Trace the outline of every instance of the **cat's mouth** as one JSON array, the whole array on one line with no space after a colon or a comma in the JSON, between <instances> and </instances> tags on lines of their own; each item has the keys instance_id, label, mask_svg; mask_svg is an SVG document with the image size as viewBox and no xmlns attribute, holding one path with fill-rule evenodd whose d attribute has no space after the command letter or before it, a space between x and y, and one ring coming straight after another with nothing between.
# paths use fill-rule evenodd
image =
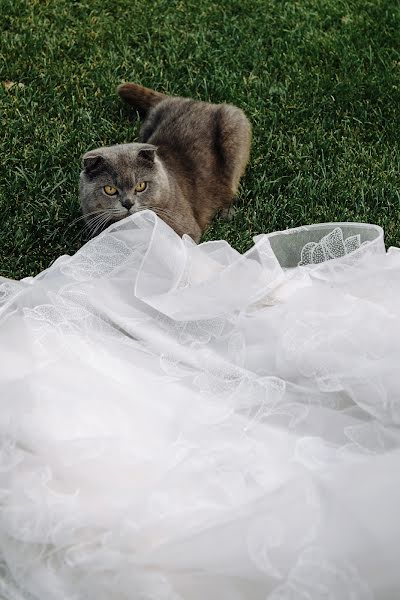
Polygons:
<instances>
[{"instance_id":1,"label":"cat's mouth","mask_svg":"<svg viewBox=\"0 0 400 600\"><path fill-rule=\"evenodd\" d=\"M115 221L118 221L123 219L132 214L131 209L126 209L128 208L121 207L121 209L117 211L115 211L113 216Z\"/></svg>"},{"instance_id":2,"label":"cat's mouth","mask_svg":"<svg viewBox=\"0 0 400 600\"><path fill-rule=\"evenodd\" d=\"M128 209L124 208L117 212L114 216L114 221L118 221L123 219L129 216L139 212L143 210L143 208L141 207L132 207Z\"/></svg>"},{"instance_id":3,"label":"cat's mouth","mask_svg":"<svg viewBox=\"0 0 400 600\"><path fill-rule=\"evenodd\" d=\"M134 206L127 210L127 214L126 216L132 215L149 209L145 206Z\"/></svg>"},{"instance_id":4,"label":"cat's mouth","mask_svg":"<svg viewBox=\"0 0 400 600\"><path fill-rule=\"evenodd\" d=\"M113 211L112 217L111 218L111 222L117 222L126 218L134 214L141 212L147 208L144 206L133 206L129 208L121 207L121 209L117 211Z\"/></svg>"}]
</instances>

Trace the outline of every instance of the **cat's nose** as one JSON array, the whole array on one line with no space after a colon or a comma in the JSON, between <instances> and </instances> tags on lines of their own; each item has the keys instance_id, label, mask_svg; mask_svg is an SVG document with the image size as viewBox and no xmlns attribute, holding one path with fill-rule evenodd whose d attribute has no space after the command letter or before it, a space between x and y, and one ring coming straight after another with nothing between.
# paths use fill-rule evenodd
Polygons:
<instances>
[{"instance_id":1,"label":"cat's nose","mask_svg":"<svg viewBox=\"0 0 400 600\"><path fill-rule=\"evenodd\" d=\"M124 207L129 210L133 205L134 203L135 202L128 198L126 198L121 202Z\"/></svg>"}]
</instances>

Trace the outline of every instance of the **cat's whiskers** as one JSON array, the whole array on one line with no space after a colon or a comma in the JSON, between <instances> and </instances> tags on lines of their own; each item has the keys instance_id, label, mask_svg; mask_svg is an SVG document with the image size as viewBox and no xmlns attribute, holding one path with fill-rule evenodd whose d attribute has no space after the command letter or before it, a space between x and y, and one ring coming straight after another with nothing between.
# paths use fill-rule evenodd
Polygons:
<instances>
[{"instance_id":1,"label":"cat's whiskers","mask_svg":"<svg viewBox=\"0 0 400 600\"><path fill-rule=\"evenodd\" d=\"M89 231L96 226L98 222L102 220L104 216L104 211L98 211L98 212L95 216L88 219L87 220L83 227L79 232L78 235L82 235L87 231ZM87 214L86 217L88 216Z\"/></svg>"},{"instance_id":2,"label":"cat's whiskers","mask_svg":"<svg viewBox=\"0 0 400 600\"><path fill-rule=\"evenodd\" d=\"M111 218L107 213L103 212L103 213L92 219L86 224L87 231L90 237L94 237L102 228L107 222L111 220Z\"/></svg>"},{"instance_id":3,"label":"cat's whiskers","mask_svg":"<svg viewBox=\"0 0 400 600\"><path fill-rule=\"evenodd\" d=\"M78 233L71 239L73 243L76 239L84 234L86 230L90 230L93 225L106 213L112 213L115 211L119 211L119 209L109 208L107 209L97 209L93 211L84 214L74 219L66 229L64 234L73 226L80 221L85 220L83 227L79 229ZM112 217L109 218L112 220Z\"/></svg>"},{"instance_id":4,"label":"cat's whiskers","mask_svg":"<svg viewBox=\"0 0 400 600\"><path fill-rule=\"evenodd\" d=\"M66 229L66 232L72 227L82 220L86 221L84 225L79 231L72 241L74 241L79 237L86 233L90 238L98 234L106 224L113 222L118 217L122 218L128 215L118 207L111 207L104 209L97 209L95 210L80 216L73 220ZM178 227L182 226L176 214L166 208L158 206L146 206L134 212L140 212L143 210L150 210L156 213L161 219L166 218L170 224Z\"/></svg>"},{"instance_id":5,"label":"cat's whiskers","mask_svg":"<svg viewBox=\"0 0 400 600\"><path fill-rule=\"evenodd\" d=\"M104 209L96 209L98 210L94 211L81 215L73 220L64 231L65 235L69 230L71 228L75 225L80 221L84 220L93 215L96 215L104 211L102 210ZM77 235L74 239L76 239L81 232L85 228L85 224L83 228Z\"/></svg>"},{"instance_id":6,"label":"cat's whiskers","mask_svg":"<svg viewBox=\"0 0 400 600\"><path fill-rule=\"evenodd\" d=\"M168 221L176 226L180 227L181 223L177 219L176 217L177 215L173 213L168 209L161 207L155 207L149 206L145 209L151 210L157 214L162 220L162 218L163 214L167 219L168 217Z\"/></svg>"},{"instance_id":7,"label":"cat's whiskers","mask_svg":"<svg viewBox=\"0 0 400 600\"><path fill-rule=\"evenodd\" d=\"M90 237L94 237L106 224L113 221L116 216L123 216L122 212L118 207L103 209L100 214L95 216L91 218L87 224L88 233Z\"/></svg>"}]
</instances>

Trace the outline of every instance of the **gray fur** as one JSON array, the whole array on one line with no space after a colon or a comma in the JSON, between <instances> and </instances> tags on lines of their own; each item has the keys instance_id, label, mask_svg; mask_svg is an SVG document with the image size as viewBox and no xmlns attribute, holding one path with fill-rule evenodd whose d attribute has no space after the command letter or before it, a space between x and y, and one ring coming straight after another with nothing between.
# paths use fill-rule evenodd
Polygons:
<instances>
[{"instance_id":1,"label":"gray fur","mask_svg":"<svg viewBox=\"0 0 400 600\"><path fill-rule=\"evenodd\" d=\"M80 199L83 213L89 221L94 215L100 227L123 218L136 211L148 208L153 210L180 235L188 234L197 242L217 211L228 211L238 188L239 182L248 161L251 135L250 125L242 110L230 105L217 105L180 98L169 97L135 84L124 84L118 88L119 94L139 111L144 120L141 130L139 144L127 144L101 148L89 152L83 156L83 169L80 179ZM103 190L104 185L115 186L119 191L117 196L107 196ZM146 191L139 193L134 191L135 184L141 181L147 182Z\"/></svg>"}]
</instances>

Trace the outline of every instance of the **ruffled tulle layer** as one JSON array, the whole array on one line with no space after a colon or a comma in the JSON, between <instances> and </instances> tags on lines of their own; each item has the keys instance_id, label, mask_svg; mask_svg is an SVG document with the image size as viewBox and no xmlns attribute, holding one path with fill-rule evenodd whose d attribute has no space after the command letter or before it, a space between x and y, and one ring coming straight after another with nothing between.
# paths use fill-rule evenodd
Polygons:
<instances>
[{"instance_id":1,"label":"ruffled tulle layer","mask_svg":"<svg viewBox=\"0 0 400 600\"><path fill-rule=\"evenodd\" d=\"M241 256L224 241L196 245L188 238L181 239L151 212L143 212L112 226L72 257L61 256L49 269L33 279L0 282L0 595L7 600L198 600L391 599L399 597L400 503L400 380L398 374L400 351L400 252L395 248L386 253L380 228L350 224L307 227L257 238L252 250Z\"/></svg>"}]
</instances>

